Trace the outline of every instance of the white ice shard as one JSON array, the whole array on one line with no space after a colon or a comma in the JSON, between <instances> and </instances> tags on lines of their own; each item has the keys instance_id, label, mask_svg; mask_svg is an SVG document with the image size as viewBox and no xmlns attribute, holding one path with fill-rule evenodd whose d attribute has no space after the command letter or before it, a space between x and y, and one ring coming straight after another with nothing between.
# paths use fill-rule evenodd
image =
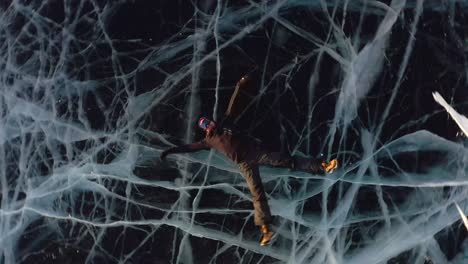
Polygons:
<instances>
[{"instance_id":1,"label":"white ice shard","mask_svg":"<svg viewBox=\"0 0 468 264\"><path fill-rule=\"evenodd\" d=\"M435 101L445 108L452 118L457 124L466 136L468 137L468 120L465 116L460 114L450 106L442 96L437 92L433 92L433 96Z\"/></svg>"},{"instance_id":2,"label":"white ice shard","mask_svg":"<svg viewBox=\"0 0 468 264\"><path fill-rule=\"evenodd\" d=\"M465 214L462 210L457 203L454 204L456 205L458 212L459 212L463 222L468 232L468 220Z\"/></svg>"}]
</instances>

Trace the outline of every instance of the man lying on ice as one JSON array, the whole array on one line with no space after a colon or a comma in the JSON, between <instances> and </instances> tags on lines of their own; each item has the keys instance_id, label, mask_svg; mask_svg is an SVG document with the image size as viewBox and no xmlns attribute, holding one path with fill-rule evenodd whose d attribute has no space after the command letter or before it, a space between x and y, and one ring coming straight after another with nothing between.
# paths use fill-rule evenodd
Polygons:
<instances>
[{"instance_id":1,"label":"man lying on ice","mask_svg":"<svg viewBox=\"0 0 468 264\"><path fill-rule=\"evenodd\" d=\"M225 121L219 124L202 116L198 124L205 132L205 139L194 143L168 149L161 153L161 159L165 159L168 154L193 152L201 150L208 150L212 148L222 153L228 158L238 165L247 182L248 186L253 197L254 217L254 221L257 226L261 226L262 238L260 245L263 246L269 242L273 235L270 226L272 219L266 195L264 191L258 168L259 165L286 168L317 174L331 173L338 167L338 161L334 159L329 162L321 162L314 159L306 159L279 152L272 152L251 138L236 132L223 125ZM231 99L227 114L232 112L233 103L238 94L239 90L238 88ZM242 88L245 83L247 77L243 77L238 83L237 87Z\"/></svg>"}]
</instances>

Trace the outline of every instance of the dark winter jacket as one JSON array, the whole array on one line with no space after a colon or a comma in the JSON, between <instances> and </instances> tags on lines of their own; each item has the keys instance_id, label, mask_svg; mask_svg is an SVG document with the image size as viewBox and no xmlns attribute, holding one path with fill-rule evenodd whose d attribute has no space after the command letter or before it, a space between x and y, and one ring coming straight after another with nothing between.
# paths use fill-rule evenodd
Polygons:
<instances>
[{"instance_id":1,"label":"dark winter jacket","mask_svg":"<svg viewBox=\"0 0 468 264\"><path fill-rule=\"evenodd\" d=\"M237 163L244 161L247 159L254 159L258 154L262 148L259 142L252 138L238 133L233 133L230 129L224 128L216 129L207 134L203 140L189 144L169 149L166 154L193 152L201 150L208 150L212 148L226 155L228 158Z\"/></svg>"}]
</instances>

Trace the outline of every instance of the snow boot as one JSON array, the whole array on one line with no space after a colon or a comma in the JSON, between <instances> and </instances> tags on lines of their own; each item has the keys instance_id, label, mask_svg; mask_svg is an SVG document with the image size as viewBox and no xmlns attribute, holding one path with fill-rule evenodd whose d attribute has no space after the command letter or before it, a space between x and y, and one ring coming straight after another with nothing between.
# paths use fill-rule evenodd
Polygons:
<instances>
[{"instance_id":1,"label":"snow boot","mask_svg":"<svg viewBox=\"0 0 468 264\"><path fill-rule=\"evenodd\" d=\"M264 246L269 243L269 242L273 236L273 232L269 229L268 225L262 225L261 230L263 236L261 241L260 246Z\"/></svg>"},{"instance_id":2,"label":"snow boot","mask_svg":"<svg viewBox=\"0 0 468 264\"><path fill-rule=\"evenodd\" d=\"M334 171L338 166L338 161L335 159L334 159L329 162L330 163L322 162L322 164L321 164L324 169L326 173L330 174L334 172Z\"/></svg>"}]
</instances>

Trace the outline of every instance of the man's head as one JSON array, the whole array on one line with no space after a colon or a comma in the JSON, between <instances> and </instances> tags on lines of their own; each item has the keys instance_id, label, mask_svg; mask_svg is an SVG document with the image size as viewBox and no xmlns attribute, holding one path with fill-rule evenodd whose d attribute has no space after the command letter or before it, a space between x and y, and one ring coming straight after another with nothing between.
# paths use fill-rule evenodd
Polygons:
<instances>
[{"instance_id":1,"label":"man's head","mask_svg":"<svg viewBox=\"0 0 468 264\"><path fill-rule=\"evenodd\" d=\"M208 133L215 128L216 128L216 123L213 121L205 117L201 117L203 118L200 118L198 124L200 128L201 128Z\"/></svg>"}]
</instances>

